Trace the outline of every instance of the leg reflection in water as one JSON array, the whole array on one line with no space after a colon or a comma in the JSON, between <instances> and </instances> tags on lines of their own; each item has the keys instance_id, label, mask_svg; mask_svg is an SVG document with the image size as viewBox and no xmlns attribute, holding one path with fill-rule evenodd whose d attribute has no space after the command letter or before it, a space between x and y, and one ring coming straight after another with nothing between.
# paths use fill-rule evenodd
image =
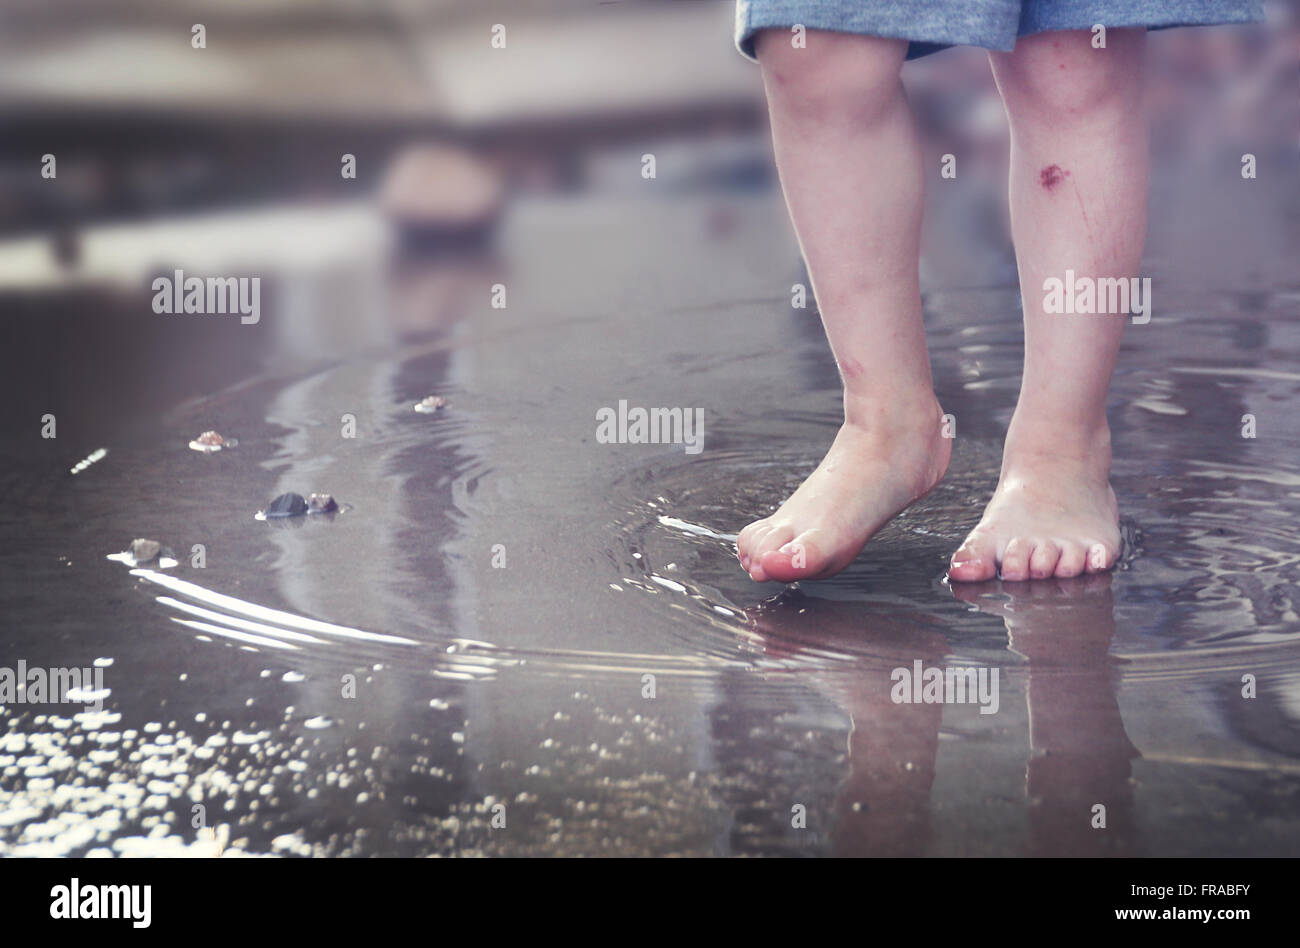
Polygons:
<instances>
[{"instance_id":1,"label":"leg reflection in water","mask_svg":"<svg viewBox=\"0 0 1300 948\"><path fill-rule=\"evenodd\" d=\"M1132 853L1135 843L1131 762L1138 754L1124 730L1115 693L1116 669L1109 652L1115 629L1110 573L1074 579L955 585L954 596L1005 622L1011 652L1023 657L1024 663L1007 662L1002 677L1004 687L1027 675L1029 757L1026 770L1027 855L1123 855ZM880 613L864 603L813 599L793 590L748 612L768 658L792 662L803 680L810 681L850 717L846 769L827 811L810 818L827 821L829 850L836 855L913 856L933 854L932 797L944 704L894 701L895 671L920 661L925 668L944 668L953 649L936 618L916 613ZM1014 685L1002 699L1002 711L1018 719L1009 697ZM948 709L949 715L979 714L975 707ZM973 838L985 828L970 827Z\"/></svg>"},{"instance_id":2,"label":"leg reflection in water","mask_svg":"<svg viewBox=\"0 0 1300 948\"><path fill-rule=\"evenodd\" d=\"M1117 673L1109 652L1115 629L1110 573L1071 579L952 586L955 597L1004 619L1011 649L1027 659L1030 748L1026 782L1030 819L1029 856L1131 855L1134 845L1134 806L1131 761L1140 755L1126 735L1115 693Z\"/></svg>"},{"instance_id":3,"label":"leg reflection in water","mask_svg":"<svg viewBox=\"0 0 1300 948\"><path fill-rule=\"evenodd\" d=\"M815 672L818 687L849 715L848 772L836 789L829 817L830 854L845 856L925 856L930 840L930 802L943 708L941 704L895 703L891 698L893 670L920 660L928 667L939 666L949 648L935 621L926 617L885 616L866 610L862 603L815 600L790 592L749 612L754 629L761 634L769 657L805 661L826 658L825 671Z\"/></svg>"}]
</instances>

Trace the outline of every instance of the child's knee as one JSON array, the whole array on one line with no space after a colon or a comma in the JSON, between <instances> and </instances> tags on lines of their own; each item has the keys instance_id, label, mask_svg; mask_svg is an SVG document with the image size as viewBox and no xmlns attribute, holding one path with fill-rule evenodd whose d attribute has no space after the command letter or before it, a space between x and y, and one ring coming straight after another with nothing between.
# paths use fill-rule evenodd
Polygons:
<instances>
[{"instance_id":1,"label":"child's knee","mask_svg":"<svg viewBox=\"0 0 1300 948\"><path fill-rule=\"evenodd\" d=\"M1143 30L1113 30L1108 32L1105 47L1094 47L1092 33L1088 31L1049 32L1021 38L1012 54L999 54L995 60L1000 87L1013 117L1018 113L1030 112L1060 120L1131 102L1139 92L1140 56Z\"/></svg>"},{"instance_id":2,"label":"child's knee","mask_svg":"<svg viewBox=\"0 0 1300 948\"><path fill-rule=\"evenodd\" d=\"M899 72L906 53L907 42L859 35L812 30L807 32L805 44L794 45L795 34L786 29L766 29L757 35L755 47L770 97L779 97L810 116L869 117L897 99Z\"/></svg>"}]
</instances>

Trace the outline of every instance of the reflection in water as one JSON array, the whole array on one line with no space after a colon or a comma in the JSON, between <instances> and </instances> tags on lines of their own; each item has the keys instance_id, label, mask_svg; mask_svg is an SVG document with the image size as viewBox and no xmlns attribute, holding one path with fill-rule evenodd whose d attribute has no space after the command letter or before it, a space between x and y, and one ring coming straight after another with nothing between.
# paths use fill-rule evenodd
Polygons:
<instances>
[{"instance_id":1,"label":"reflection in water","mask_svg":"<svg viewBox=\"0 0 1300 948\"><path fill-rule=\"evenodd\" d=\"M1003 682L1022 675L1027 678L1028 758L1025 791L1031 829L1024 852L1034 855L1123 855L1132 850L1134 823L1130 760L1138 755L1124 731L1115 694L1117 674L1109 651L1114 632L1110 575L1077 580L953 587L955 597L1005 621L1011 652L1025 659L1021 667L1001 669ZM931 621L882 616L853 603L813 600L795 593L752 609L748 615L771 653L785 657L811 646L826 654L843 651L845 641L869 639L872 657L814 671L812 680L849 718L846 773L838 785L831 808L830 851L838 855L887 856L928 854L931 834L932 791L944 717L965 719L972 706L894 702L894 669L910 671L917 660L927 669L951 666L949 642ZM1023 715L1005 703L999 710L1019 725ZM1097 805L1105 807L1105 828L1093 826Z\"/></svg>"},{"instance_id":2,"label":"reflection in water","mask_svg":"<svg viewBox=\"0 0 1300 948\"><path fill-rule=\"evenodd\" d=\"M1031 831L1028 855L1126 855L1134 848L1134 807L1130 761L1139 755L1124 730L1115 691L1119 676L1110 650L1115 633L1111 574L1074 579L953 586L955 597L1005 621L1011 651L1025 657L1028 681L1029 755L1026 779Z\"/></svg>"},{"instance_id":3,"label":"reflection in water","mask_svg":"<svg viewBox=\"0 0 1300 948\"><path fill-rule=\"evenodd\" d=\"M946 639L932 626L864 611L859 604L817 601L796 595L781 597L750 611L752 621L773 652L786 653L814 645L834 652L837 640L868 638L874 657L816 673L815 682L848 716L847 773L837 784L830 810L830 852L836 855L887 856L925 855L929 844L931 799L944 705L937 703L895 703L893 670L902 667L910 671L916 660L928 668L942 668L948 649Z\"/></svg>"}]
</instances>

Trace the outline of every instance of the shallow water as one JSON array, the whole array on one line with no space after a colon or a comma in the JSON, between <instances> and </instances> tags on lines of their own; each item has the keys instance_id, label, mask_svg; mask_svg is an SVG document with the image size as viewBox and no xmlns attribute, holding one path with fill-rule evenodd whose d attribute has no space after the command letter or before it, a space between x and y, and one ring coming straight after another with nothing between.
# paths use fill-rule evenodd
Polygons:
<instances>
[{"instance_id":1,"label":"shallow water","mask_svg":"<svg viewBox=\"0 0 1300 948\"><path fill-rule=\"evenodd\" d=\"M344 276L283 276L259 326L158 324L145 299L78 295L28 300L16 348L34 356L10 378L3 521L7 665L80 666L105 659L103 713L11 703L0 717L0 852L12 854L1138 854L1143 855L1300 853L1300 561L1297 289L1273 278L1267 291L1215 292L1167 279L1152 323L1130 329L1110 402L1126 553L1111 577L950 588L943 569L991 491L1019 376L1020 336L1014 288L928 292L925 315L941 401L959 418L953 465L941 487L886 528L841 577L790 589L752 584L736 564L730 539L749 520L774 508L815 464L837 427L838 383L814 314L789 308L789 285L801 278L779 206L767 198L719 198L713 206L635 201L528 202L514 211L493 257L362 265ZM598 444L595 412L618 404L703 408L706 446ZM999 707L893 703L891 671L917 663L998 670ZM333 516L261 523L254 514L284 491L328 491L347 507ZM178 554L172 569L110 561L137 536L156 538ZM205 456L186 443L211 427L240 442ZM31 418L56 412L60 437L37 442ZM507 283L509 306L492 310L487 287ZM430 393L450 402L434 415L412 411ZM1106 830L1090 828L1095 804L1107 807ZM1240 436L1245 413L1256 416L1257 438ZM101 447L107 454L72 475L72 466ZM1256 698L1241 697L1245 674L1256 676ZM336 293L339 279L370 290Z\"/></svg>"}]
</instances>

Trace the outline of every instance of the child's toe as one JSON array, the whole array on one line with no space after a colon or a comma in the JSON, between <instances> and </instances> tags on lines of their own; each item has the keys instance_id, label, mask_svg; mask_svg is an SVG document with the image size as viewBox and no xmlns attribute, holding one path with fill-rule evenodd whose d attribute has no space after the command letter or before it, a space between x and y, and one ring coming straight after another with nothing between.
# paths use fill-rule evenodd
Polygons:
<instances>
[{"instance_id":1,"label":"child's toe","mask_svg":"<svg viewBox=\"0 0 1300 948\"><path fill-rule=\"evenodd\" d=\"M826 563L825 559L805 535L801 535L764 554L762 565L765 572L770 578L782 582L795 582L801 579L812 578L822 572Z\"/></svg>"},{"instance_id":2,"label":"child's toe","mask_svg":"<svg viewBox=\"0 0 1300 948\"><path fill-rule=\"evenodd\" d=\"M769 555L791 540L794 535L794 529L788 526L777 526L769 525L756 534L749 548L747 570L754 581L763 582L772 580L783 581L778 577L771 575L766 565Z\"/></svg>"},{"instance_id":3,"label":"child's toe","mask_svg":"<svg viewBox=\"0 0 1300 948\"><path fill-rule=\"evenodd\" d=\"M1107 571L1112 565L1115 558L1110 550L1102 543L1089 544L1087 557L1086 570L1089 574L1095 574Z\"/></svg>"},{"instance_id":4,"label":"child's toe","mask_svg":"<svg viewBox=\"0 0 1300 948\"><path fill-rule=\"evenodd\" d=\"M787 526L776 526L766 531L755 543L751 555L751 559L760 560L768 553L777 550L794 539L795 531L793 527Z\"/></svg>"},{"instance_id":5,"label":"child's toe","mask_svg":"<svg viewBox=\"0 0 1300 948\"><path fill-rule=\"evenodd\" d=\"M1029 564L1034 548L1032 541L1022 537L1015 537L1008 543L1003 553L1001 561L1001 578L1006 581L1022 581L1029 578Z\"/></svg>"},{"instance_id":6,"label":"child's toe","mask_svg":"<svg viewBox=\"0 0 1300 948\"><path fill-rule=\"evenodd\" d=\"M1059 545L1050 540L1043 540L1037 543L1029 560L1029 572L1032 579L1043 579L1053 576L1061 553Z\"/></svg>"},{"instance_id":7,"label":"child's toe","mask_svg":"<svg viewBox=\"0 0 1300 948\"><path fill-rule=\"evenodd\" d=\"M997 570L995 545L992 539L979 534L973 533L953 555L950 565L949 574L950 580L961 582L979 582L993 579Z\"/></svg>"},{"instance_id":8,"label":"child's toe","mask_svg":"<svg viewBox=\"0 0 1300 948\"><path fill-rule=\"evenodd\" d=\"M736 543L738 554L743 558L752 558L755 538L768 528L769 524L765 518L749 524L741 530L737 537Z\"/></svg>"},{"instance_id":9,"label":"child's toe","mask_svg":"<svg viewBox=\"0 0 1300 948\"><path fill-rule=\"evenodd\" d=\"M1076 541L1067 541L1061 544L1061 553L1056 568L1055 575L1060 578L1070 578L1078 576L1084 572L1086 564L1086 551L1083 544Z\"/></svg>"}]
</instances>

